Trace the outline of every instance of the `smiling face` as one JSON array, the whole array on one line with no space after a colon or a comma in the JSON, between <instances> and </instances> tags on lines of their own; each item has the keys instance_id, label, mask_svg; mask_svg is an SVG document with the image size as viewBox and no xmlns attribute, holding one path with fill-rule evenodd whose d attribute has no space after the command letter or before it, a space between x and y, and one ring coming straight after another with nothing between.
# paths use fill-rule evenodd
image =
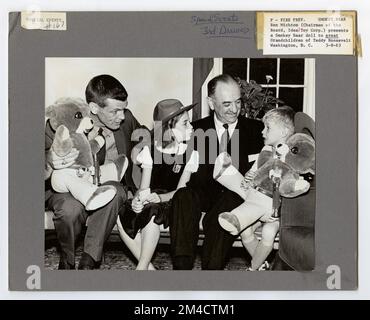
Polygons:
<instances>
[{"instance_id":1,"label":"smiling face","mask_svg":"<svg viewBox=\"0 0 370 320\"><path fill-rule=\"evenodd\" d=\"M127 99L126 101L122 101L114 99L109 98L105 100L105 106L101 107L94 102L90 102L91 112L96 115L100 122L106 126L109 130L116 130L120 128L121 122L125 119L125 115L124 111L128 104Z\"/></svg>"},{"instance_id":2,"label":"smiling face","mask_svg":"<svg viewBox=\"0 0 370 320\"><path fill-rule=\"evenodd\" d=\"M239 115L240 114L241 104L242 103L241 98L240 88L236 82L232 81L233 82L218 82L213 95L208 98L209 106L215 113L218 120L225 124L231 124L236 122Z\"/></svg>"}]
</instances>

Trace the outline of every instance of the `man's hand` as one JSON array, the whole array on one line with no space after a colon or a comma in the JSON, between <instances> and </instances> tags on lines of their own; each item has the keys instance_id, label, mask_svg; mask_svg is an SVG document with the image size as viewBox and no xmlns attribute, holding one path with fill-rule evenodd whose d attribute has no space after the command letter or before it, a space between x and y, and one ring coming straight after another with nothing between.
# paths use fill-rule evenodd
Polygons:
<instances>
[{"instance_id":1,"label":"man's hand","mask_svg":"<svg viewBox=\"0 0 370 320\"><path fill-rule=\"evenodd\" d=\"M55 170L66 168L70 167L74 163L77 158L79 154L78 150L74 148L72 148L70 152L66 155L62 157L58 156L51 148L46 154L46 162Z\"/></svg>"}]
</instances>

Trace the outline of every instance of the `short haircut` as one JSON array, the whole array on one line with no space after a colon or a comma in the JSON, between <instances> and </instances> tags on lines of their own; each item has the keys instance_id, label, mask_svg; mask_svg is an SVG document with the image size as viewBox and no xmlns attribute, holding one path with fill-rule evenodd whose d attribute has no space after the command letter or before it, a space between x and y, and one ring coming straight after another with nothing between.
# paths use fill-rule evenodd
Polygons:
<instances>
[{"instance_id":1,"label":"short haircut","mask_svg":"<svg viewBox=\"0 0 370 320\"><path fill-rule=\"evenodd\" d=\"M105 107L105 100L109 98L112 99L119 100L125 102L128 96L126 89L124 87L117 79L110 75L98 75L90 80L87 86L85 91L85 95L87 103L93 102L97 104L101 107Z\"/></svg>"},{"instance_id":2,"label":"short haircut","mask_svg":"<svg viewBox=\"0 0 370 320\"><path fill-rule=\"evenodd\" d=\"M238 85L237 81L231 76L227 74L222 74L220 75L215 77L208 82L207 86L208 96L210 97L215 94L216 87L219 82L228 83L234 83L237 85Z\"/></svg>"},{"instance_id":3,"label":"short haircut","mask_svg":"<svg viewBox=\"0 0 370 320\"><path fill-rule=\"evenodd\" d=\"M291 107L287 106L283 106L269 110L264 116L262 120L263 120L264 124L266 122L270 122L270 121L278 124L288 129L288 133L290 137L294 132L294 118L295 112Z\"/></svg>"}]
</instances>

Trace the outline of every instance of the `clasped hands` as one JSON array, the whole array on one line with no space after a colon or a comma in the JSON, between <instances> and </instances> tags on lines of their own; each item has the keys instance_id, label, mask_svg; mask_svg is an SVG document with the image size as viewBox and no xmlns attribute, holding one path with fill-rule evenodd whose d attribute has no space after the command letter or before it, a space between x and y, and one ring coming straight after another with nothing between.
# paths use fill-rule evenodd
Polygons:
<instances>
[{"instance_id":1,"label":"clasped hands","mask_svg":"<svg viewBox=\"0 0 370 320\"><path fill-rule=\"evenodd\" d=\"M153 192L148 194L143 190L137 192L132 201L132 210L136 213L141 213L143 209L146 204L151 203L160 203L161 201L160 197L159 196L156 192ZM148 190L150 189L145 189Z\"/></svg>"}]
</instances>

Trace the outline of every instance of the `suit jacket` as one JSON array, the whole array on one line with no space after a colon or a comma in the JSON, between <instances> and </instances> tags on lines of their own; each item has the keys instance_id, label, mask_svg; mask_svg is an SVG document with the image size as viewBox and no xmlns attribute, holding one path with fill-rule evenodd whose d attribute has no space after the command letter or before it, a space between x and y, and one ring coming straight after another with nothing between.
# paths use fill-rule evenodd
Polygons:
<instances>
[{"instance_id":1,"label":"suit jacket","mask_svg":"<svg viewBox=\"0 0 370 320\"><path fill-rule=\"evenodd\" d=\"M198 120L193 123L194 131L194 148L199 151L200 163L198 171L192 175L188 185L193 188L200 188L210 196L217 197L218 193L226 188L213 179L213 175L214 163L219 151L219 143L217 137L213 113L205 118ZM228 148L228 152L231 156L234 166L236 166L243 175L249 170L253 163L249 158L250 155L254 155L259 153L263 146L262 132L263 126L261 121L250 119L243 117L239 117L235 130L229 141ZM203 144L196 130L208 131L209 129L214 130L215 135L213 139L206 139Z\"/></svg>"},{"instance_id":2,"label":"suit jacket","mask_svg":"<svg viewBox=\"0 0 370 320\"><path fill-rule=\"evenodd\" d=\"M129 109L125 109L125 118L122 122L119 129L114 132L114 136L118 154L125 154L129 161L129 165L126 172L122 182L124 186L125 184L129 188L135 191L136 187L132 175L133 169L133 165L131 159L131 151L133 147L137 142L131 142L131 135L134 130L142 127L137 120L133 115ZM51 128L49 120L46 125L45 132L45 151L49 150L52 144L54 137L55 131ZM98 153L97 158L104 159L105 149L105 144ZM46 189L50 188L50 178L45 183Z\"/></svg>"}]
</instances>

